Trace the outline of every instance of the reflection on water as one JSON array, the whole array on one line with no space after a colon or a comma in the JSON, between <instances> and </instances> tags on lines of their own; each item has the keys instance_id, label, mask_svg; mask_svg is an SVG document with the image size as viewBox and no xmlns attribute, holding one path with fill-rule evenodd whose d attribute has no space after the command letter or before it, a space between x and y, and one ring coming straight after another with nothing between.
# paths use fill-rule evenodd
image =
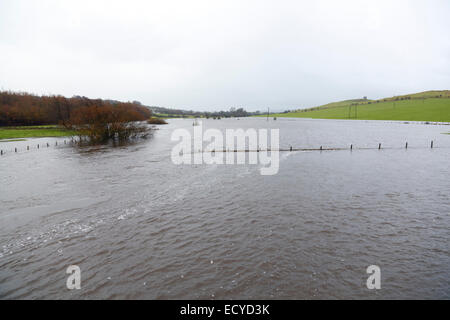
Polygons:
<instances>
[{"instance_id":1,"label":"reflection on water","mask_svg":"<svg viewBox=\"0 0 450 320\"><path fill-rule=\"evenodd\" d=\"M172 120L146 141L113 148L106 146L75 148L54 145L55 139L35 139L0 144L3 150L50 142L51 147L6 154L0 160L0 298L150 298L167 299L190 298L223 299L386 298L450 298L450 258L449 253L450 221L449 176L450 136L442 134L448 127L384 122L280 119L268 122L263 119L243 119L239 120L204 120L204 128L280 128L280 148L297 147L376 147L380 143L389 150L368 150L282 153L279 174L272 176L260 176L258 165L205 165L177 166L172 164L170 134L176 128L193 129L191 120ZM373 264L380 265L382 274L382 290L370 292L366 287L366 267ZM72 264L80 265L82 275L82 290L67 291L65 269ZM431 140L436 144L434 149L428 148ZM408 150L402 148L407 140Z\"/></svg>"},{"instance_id":2,"label":"reflection on water","mask_svg":"<svg viewBox=\"0 0 450 320\"><path fill-rule=\"evenodd\" d=\"M149 137L127 140L111 140L101 144L97 143L84 142L73 144L71 147L77 152L82 155L86 155L96 153L106 153L115 152L116 149L125 149L133 146L137 146L142 145L146 143L151 140L153 136L147 136Z\"/></svg>"}]
</instances>

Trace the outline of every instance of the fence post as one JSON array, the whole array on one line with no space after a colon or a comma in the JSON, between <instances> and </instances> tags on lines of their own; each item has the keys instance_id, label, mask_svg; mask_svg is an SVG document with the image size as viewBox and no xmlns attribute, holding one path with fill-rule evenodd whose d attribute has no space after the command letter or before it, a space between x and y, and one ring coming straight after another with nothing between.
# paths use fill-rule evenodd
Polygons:
<instances>
[{"instance_id":1,"label":"fence post","mask_svg":"<svg viewBox=\"0 0 450 320\"><path fill-rule=\"evenodd\" d=\"M381 143L380 142L378 148L380 151L381 147Z\"/></svg>"},{"instance_id":2,"label":"fence post","mask_svg":"<svg viewBox=\"0 0 450 320\"><path fill-rule=\"evenodd\" d=\"M351 144L350 149L351 151L353 148L353 144Z\"/></svg>"},{"instance_id":3,"label":"fence post","mask_svg":"<svg viewBox=\"0 0 450 320\"><path fill-rule=\"evenodd\" d=\"M17 153L17 148L15 148L15 153Z\"/></svg>"},{"instance_id":4,"label":"fence post","mask_svg":"<svg viewBox=\"0 0 450 320\"><path fill-rule=\"evenodd\" d=\"M405 147L407 150L408 146L408 142L407 141Z\"/></svg>"},{"instance_id":5,"label":"fence post","mask_svg":"<svg viewBox=\"0 0 450 320\"><path fill-rule=\"evenodd\" d=\"M431 141L431 148L433 148L434 141Z\"/></svg>"}]
</instances>

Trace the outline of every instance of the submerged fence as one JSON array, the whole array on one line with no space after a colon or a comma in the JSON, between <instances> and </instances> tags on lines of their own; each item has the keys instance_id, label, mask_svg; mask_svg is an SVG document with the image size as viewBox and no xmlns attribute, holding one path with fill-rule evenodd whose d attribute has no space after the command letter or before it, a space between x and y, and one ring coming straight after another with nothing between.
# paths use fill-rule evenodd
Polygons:
<instances>
[{"instance_id":1,"label":"submerged fence","mask_svg":"<svg viewBox=\"0 0 450 320\"><path fill-rule=\"evenodd\" d=\"M395 150L404 149L408 149L408 142L406 142L404 147L398 148L400 147L382 147L382 144L380 143L375 147L356 147L352 144L348 147L330 147L326 148L322 146L318 148L295 148L291 146L288 148L270 149L272 148L251 150L252 149L242 149L244 150L235 149L201 150L193 153L211 153L220 152L224 153L235 152L280 152L288 152L311 151L327 151L358 150L382 150L397 149ZM431 149L435 148L434 141L431 142L429 147L414 147L414 149L427 149L431 148Z\"/></svg>"},{"instance_id":2,"label":"submerged fence","mask_svg":"<svg viewBox=\"0 0 450 320\"><path fill-rule=\"evenodd\" d=\"M68 146L72 145L76 143L79 143L83 140L70 139L69 140L57 141L55 141L54 145L53 143L51 144L48 142L41 143L32 145L27 145L21 148L15 147L8 150L4 149L0 149L0 156L2 156L8 153L17 153L23 151L37 150L45 148L55 147ZM6 140L5 143L10 143L11 141Z\"/></svg>"},{"instance_id":3,"label":"submerged fence","mask_svg":"<svg viewBox=\"0 0 450 320\"><path fill-rule=\"evenodd\" d=\"M383 147L381 142L373 147L357 147L353 144L347 147L325 147L321 146L317 148L309 148L295 147L272 149L271 148L251 150L252 149L228 149L206 150L200 150L194 153L216 153L247 152L296 152L319 151L334 151L351 150L349 151L358 150L380 150L407 149L410 147L407 141L403 147ZM0 149L0 157L8 153L17 153L23 151L38 150L44 148L69 146L83 142L83 140L71 139L71 140L55 141L55 143L51 145L47 142L47 143L36 144L32 146L28 145L26 147L20 148L15 147L9 150ZM428 147L414 147L414 149L430 149L437 148L432 140ZM446 147L438 147L442 149Z\"/></svg>"}]
</instances>

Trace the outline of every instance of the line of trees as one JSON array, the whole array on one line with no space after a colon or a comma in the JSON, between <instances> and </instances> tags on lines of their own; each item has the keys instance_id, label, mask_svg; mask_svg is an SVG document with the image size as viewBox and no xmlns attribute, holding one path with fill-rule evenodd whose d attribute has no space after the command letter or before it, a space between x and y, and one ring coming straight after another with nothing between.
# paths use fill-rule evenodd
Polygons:
<instances>
[{"instance_id":1,"label":"line of trees","mask_svg":"<svg viewBox=\"0 0 450 320\"><path fill-rule=\"evenodd\" d=\"M71 129L73 126L88 125L94 122L99 123L124 123L134 121L143 121L149 119L152 114L151 110L137 102L122 102L110 100L94 99L90 99L86 97L76 96L70 98L66 98L62 96L39 96L26 93L18 93L7 91L0 91L0 126L19 126L38 125L59 124Z\"/></svg>"},{"instance_id":2,"label":"line of trees","mask_svg":"<svg viewBox=\"0 0 450 320\"><path fill-rule=\"evenodd\" d=\"M223 118L236 117L246 117L254 115L258 115L262 113L259 111L253 112L249 112L241 108L232 108L228 111L221 111L205 112L189 110L173 109L153 106L154 107L150 107L155 114L162 114L167 115L171 117L178 118L183 118L191 116L198 117L212 118L214 117L218 118L219 117Z\"/></svg>"}]
</instances>

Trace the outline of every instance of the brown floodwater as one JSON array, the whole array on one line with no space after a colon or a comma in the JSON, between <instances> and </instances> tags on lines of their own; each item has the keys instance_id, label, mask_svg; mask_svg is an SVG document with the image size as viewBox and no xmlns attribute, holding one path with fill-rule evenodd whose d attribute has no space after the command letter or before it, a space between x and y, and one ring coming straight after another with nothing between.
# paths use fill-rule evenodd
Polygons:
<instances>
[{"instance_id":1,"label":"brown floodwater","mask_svg":"<svg viewBox=\"0 0 450 320\"><path fill-rule=\"evenodd\" d=\"M0 298L7 299L349 299L450 298L450 178L450 143L449 126L394 122L282 119L275 120L255 119L203 120L205 128L280 128L280 147L326 148L354 146L354 150L294 152L281 152L279 173L268 177L260 174L260 165L174 165L169 154L175 143L170 141L171 132L177 128L193 129L192 120L170 120L169 125L159 127L152 138L129 145L73 148L63 144L64 137L0 143L0 148L7 153L0 157ZM68 290L66 269L70 264L81 267L81 290ZM370 264L381 267L381 290L368 290L366 269ZM380 142L384 149L376 150Z\"/></svg>"}]
</instances>

